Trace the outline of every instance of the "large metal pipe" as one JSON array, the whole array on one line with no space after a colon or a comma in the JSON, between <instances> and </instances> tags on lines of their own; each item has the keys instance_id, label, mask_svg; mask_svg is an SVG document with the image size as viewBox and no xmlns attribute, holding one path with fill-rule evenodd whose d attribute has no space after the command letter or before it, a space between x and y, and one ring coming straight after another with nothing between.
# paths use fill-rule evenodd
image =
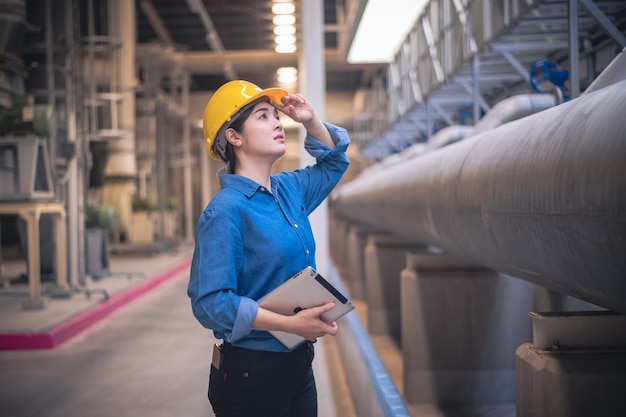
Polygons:
<instances>
[{"instance_id":1,"label":"large metal pipe","mask_svg":"<svg viewBox=\"0 0 626 417\"><path fill-rule=\"evenodd\" d=\"M505 123L525 117L532 114L540 112L557 104L555 96L548 94L521 94L504 99L495 106L481 119L474 126L474 134L478 134L492 129Z\"/></svg>"},{"instance_id":2,"label":"large metal pipe","mask_svg":"<svg viewBox=\"0 0 626 417\"><path fill-rule=\"evenodd\" d=\"M626 110L626 80L557 106L384 169L371 171L340 187L332 194L330 207L333 213L352 222L376 228L423 244L436 246L456 255L493 269L622 313L626 313L626 130L623 123Z\"/></svg>"}]
</instances>

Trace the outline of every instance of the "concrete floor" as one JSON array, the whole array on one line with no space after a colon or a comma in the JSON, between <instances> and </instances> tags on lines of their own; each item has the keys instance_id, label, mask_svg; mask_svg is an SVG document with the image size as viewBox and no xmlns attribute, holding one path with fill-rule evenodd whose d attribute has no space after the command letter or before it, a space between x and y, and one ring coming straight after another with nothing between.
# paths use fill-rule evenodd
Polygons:
<instances>
[{"instance_id":1,"label":"concrete floor","mask_svg":"<svg viewBox=\"0 0 626 417\"><path fill-rule=\"evenodd\" d=\"M193 248L180 247L176 250L148 256L122 255L111 257L110 276L88 282L87 289L106 291L113 300L160 280L164 283L146 291L75 337L53 349L31 350L0 350L0 417L44 417L179 416L214 416L206 395L211 351L214 340L211 332L202 328L192 315L186 288L189 273L188 265ZM90 297L78 292L69 298L45 298L45 310L22 310L22 303L29 292L27 283L14 283L0 289L0 349L3 335L14 333L43 333L52 331L107 304L102 292L95 291ZM314 368L317 384L320 417L354 417L355 413L335 339L327 336L317 342ZM468 409L444 409L432 404L407 404L410 414L415 417L514 417L516 407L510 404ZM384 335L370 335L371 340L395 385L402 395L402 355L396 340ZM18 275L26 270L24 263L4 261L3 276ZM367 324L367 304L354 300L361 323ZM55 284L48 282L43 284L44 292Z\"/></svg>"},{"instance_id":2,"label":"concrete floor","mask_svg":"<svg viewBox=\"0 0 626 417\"><path fill-rule=\"evenodd\" d=\"M48 417L175 416L213 416L206 396L211 347L214 342L212 332L202 328L192 315L186 292L188 269L184 269L153 290L138 298L67 342L53 349L13 351L0 351L0 415L15 417L44 416ZM326 417L350 417L355 415L333 338L323 338L316 346L315 372L318 388L319 415ZM37 328L49 328L51 321L64 320L85 310L85 303L102 303L96 294L87 301L85 295L75 295L69 299L46 301L46 310L35 312L22 311L17 305L14 297L0 297L0 330L11 328L26 331L33 326L33 317L39 317ZM184 252L174 255L163 255L146 258L125 257L111 260L111 271L146 271L146 279L106 278L91 284L95 287L109 287L112 295L147 280L189 255ZM19 285L12 285L11 291L19 290Z\"/></svg>"}]
</instances>

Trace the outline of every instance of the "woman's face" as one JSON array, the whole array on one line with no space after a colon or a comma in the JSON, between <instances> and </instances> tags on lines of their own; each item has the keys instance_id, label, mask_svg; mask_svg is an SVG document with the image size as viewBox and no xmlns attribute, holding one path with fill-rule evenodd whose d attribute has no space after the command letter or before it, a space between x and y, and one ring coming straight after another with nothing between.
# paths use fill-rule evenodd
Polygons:
<instances>
[{"instance_id":1,"label":"woman's face","mask_svg":"<svg viewBox=\"0 0 626 417\"><path fill-rule=\"evenodd\" d=\"M285 143L285 136L282 123L279 119L278 112L269 102L261 102L254 107L250 115L244 123L242 133L243 137L241 149L240 150L249 155L254 156L269 157L277 159L284 154L286 150Z\"/></svg>"}]
</instances>

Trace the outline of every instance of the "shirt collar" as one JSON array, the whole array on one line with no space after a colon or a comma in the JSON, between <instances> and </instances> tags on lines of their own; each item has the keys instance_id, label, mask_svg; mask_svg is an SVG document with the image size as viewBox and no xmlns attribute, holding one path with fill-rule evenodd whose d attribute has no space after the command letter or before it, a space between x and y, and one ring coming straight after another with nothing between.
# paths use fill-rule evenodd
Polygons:
<instances>
[{"instance_id":1,"label":"shirt collar","mask_svg":"<svg viewBox=\"0 0 626 417\"><path fill-rule=\"evenodd\" d=\"M265 189L265 187L246 177L240 175L228 173L225 169L221 169L218 173L218 178L222 188L228 187L237 190L248 198L252 197L259 189ZM273 187L275 186L275 180L272 176L270 179Z\"/></svg>"}]
</instances>

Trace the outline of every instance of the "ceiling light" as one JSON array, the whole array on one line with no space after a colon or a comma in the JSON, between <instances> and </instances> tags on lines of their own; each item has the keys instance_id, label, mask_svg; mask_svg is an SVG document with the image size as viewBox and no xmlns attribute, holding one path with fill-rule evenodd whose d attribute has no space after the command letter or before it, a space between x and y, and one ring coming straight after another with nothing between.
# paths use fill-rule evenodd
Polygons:
<instances>
[{"instance_id":1,"label":"ceiling light","mask_svg":"<svg viewBox=\"0 0 626 417\"><path fill-rule=\"evenodd\" d=\"M272 6L272 13L277 14L275 15L289 14L293 14L295 11L295 5L292 3L274 3Z\"/></svg>"},{"instance_id":2,"label":"ceiling light","mask_svg":"<svg viewBox=\"0 0 626 417\"><path fill-rule=\"evenodd\" d=\"M275 35L293 35L297 32L295 26L291 25L281 25L279 26L275 26L273 31Z\"/></svg>"},{"instance_id":3,"label":"ceiling light","mask_svg":"<svg viewBox=\"0 0 626 417\"><path fill-rule=\"evenodd\" d=\"M274 25L294 25L295 23L295 17L292 15L275 15L272 20Z\"/></svg>"},{"instance_id":4,"label":"ceiling light","mask_svg":"<svg viewBox=\"0 0 626 417\"><path fill-rule=\"evenodd\" d=\"M278 44L295 44L296 40L295 36L291 35L280 35L275 37L275 43Z\"/></svg>"},{"instance_id":5,"label":"ceiling light","mask_svg":"<svg viewBox=\"0 0 626 417\"><path fill-rule=\"evenodd\" d=\"M403 0L368 0L349 51L347 59L349 63L391 63L400 46L422 12L428 0L407 1ZM396 12L401 9L401 13Z\"/></svg>"},{"instance_id":6,"label":"ceiling light","mask_svg":"<svg viewBox=\"0 0 626 417\"><path fill-rule=\"evenodd\" d=\"M293 67L282 67L277 69L277 78L278 82L285 84L289 84L297 82L297 68Z\"/></svg>"},{"instance_id":7,"label":"ceiling light","mask_svg":"<svg viewBox=\"0 0 626 417\"><path fill-rule=\"evenodd\" d=\"M277 44L275 47L275 51L278 53L291 53L295 52L297 48L295 44Z\"/></svg>"}]
</instances>

